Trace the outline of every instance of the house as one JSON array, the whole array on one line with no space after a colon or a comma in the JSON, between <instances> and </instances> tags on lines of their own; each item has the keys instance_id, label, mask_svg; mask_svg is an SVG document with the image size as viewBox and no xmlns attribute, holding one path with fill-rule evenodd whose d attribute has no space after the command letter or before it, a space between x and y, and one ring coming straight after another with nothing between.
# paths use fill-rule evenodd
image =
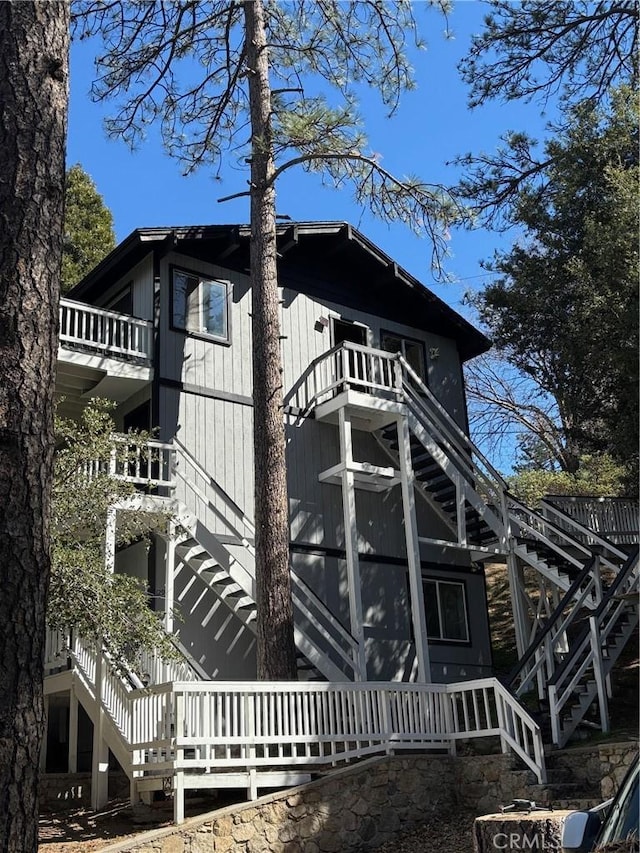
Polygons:
<instances>
[{"instance_id":1,"label":"house","mask_svg":"<svg viewBox=\"0 0 640 853\"><path fill-rule=\"evenodd\" d=\"M585 712L584 698L576 706L575 685L586 680L588 705L597 697L605 727L607 670L637 624L637 610L624 595L637 586L637 551L629 554L551 505L542 516L509 496L504 480L469 440L462 365L490 347L485 337L350 225L331 223L289 223L278 228L279 273L290 523L291 575L300 680L288 687L256 684L251 341L248 229L239 225L137 229L62 301L57 388L64 414L74 415L92 395L115 400L118 429L154 429L153 455L119 473L144 488L125 509L164 512L168 529L150 547L141 542L113 555L113 570L134 573L149 585L185 660L171 665L149 658L127 683L77 637L66 639L70 664L59 667L60 638L51 638L48 673L50 757L57 730L63 732L69 770L78 767L78 752L91 731L94 802L104 795L107 747L131 776L132 796L145 796L171 778L179 821L184 788L244 784L253 797L258 788L293 783L313 765L396 748L452 748L461 737L496 735L543 779L544 769L540 730L515 697L535 685L552 707L556 743L567 739ZM486 558L505 560L512 588L517 641L524 668L512 678L513 695L493 679L483 566ZM567 652L567 614L586 610L593 615L589 642L579 647L577 664ZM524 578L533 573L538 582L533 596Z\"/></svg>"}]
</instances>

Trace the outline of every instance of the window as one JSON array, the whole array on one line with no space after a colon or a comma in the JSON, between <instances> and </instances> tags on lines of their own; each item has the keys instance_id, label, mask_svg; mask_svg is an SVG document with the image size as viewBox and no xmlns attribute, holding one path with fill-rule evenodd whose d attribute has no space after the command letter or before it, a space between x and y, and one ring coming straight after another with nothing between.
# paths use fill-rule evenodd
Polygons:
<instances>
[{"instance_id":1,"label":"window","mask_svg":"<svg viewBox=\"0 0 640 853\"><path fill-rule=\"evenodd\" d=\"M423 382L427 381L425 366L424 344L420 341L400 336L393 333L382 331L381 336L381 348L388 352L400 353Z\"/></svg>"},{"instance_id":2,"label":"window","mask_svg":"<svg viewBox=\"0 0 640 853\"><path fill-rule=\"evenodd\" d=\"M172 327L226 341L229 337L228 326L228 282L206 279L191 273L174 269L172 277Z\"/></svg>"},{"instance_id":3,"label":"window","mask_svg":"<svg viewBox=\"0 0 640 853\"><path fill-rule=\"evenodd\" d=\"M430 580L423 581L428 638L452 642L469 642L469 637L464 583Z\"/></svg>"}]
</instances>

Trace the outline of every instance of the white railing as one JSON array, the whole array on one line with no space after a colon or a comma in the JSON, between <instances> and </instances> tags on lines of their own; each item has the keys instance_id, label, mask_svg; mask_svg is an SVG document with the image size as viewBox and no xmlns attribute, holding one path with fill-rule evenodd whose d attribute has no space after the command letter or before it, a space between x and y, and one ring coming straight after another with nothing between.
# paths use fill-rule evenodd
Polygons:
<instances>
[{"instance_id":1,"label":"white railing","mask_svg":"<svg viewBox=\"0 0 640 853\"><path fill-rule=\"evenodd\" d=\"M591 545L596 545L602 568L607 569L616 574L626 559L626 553L595 534L591 535L592 543L588 545L584 540L585 528L578 522L564 516L564 523L560 525L551 506L546 510L551 517L546 517L531 509L509 494L508 499L513 531L522 537L536 540L546 547L551 549L561 556L563 560L579 569L583 567L585 561L591 559L596 553Z\"/></svg>"},{"instance_id":2,"label":"white railing","mask_svg":"<svg viewBox=\"0 0 640 853\"><path fill-rule=\"evenodd\" d=\"M606 680L617 658L613 648L621 618L625 613L637 624L638 614L639 562L637 551L627 562L596 610L589 618L588 625L577 639L571 653L550 680L548 690L553 742L560 747L564 745L582 717L573 716L569 725L563 726L563 709L575 703L577 687L591 677L595 683L603 732L608 730L607 684Z\"/></svg>"},{"instance_id":3,"label":"white railing","mask_svg":"<svg viewBox=\"0 0 640 853\"><path fill-rule=\"evenodd\" d=\"M147 321L62 298L60 302L60 342L64 345L120 358L150 361L152 354L152 324Z\"/></svg>"},{"instance_id":4,"label":"white railing","mask_svg":"<svg viewBox=\"0 0 640 853\"><path fill-rule=\"evenodd\" d=\"M135 435L114 434L112 438L113 446L108 459L90 459L83 464L80 472L81 476L91 480L99 476L108 476L137 485L157 487L175 488L175 448L171 442L161 442L156 440L142 439Z\"/></svg>"},{"instance_id":5,"label":"white railing","mask_svg":"<svg viewBox=\"0 0 640 853\"><path fill-rule=\"evenodd\" d=\"M418 425L412 428L414 432L421 429L420 441L428 441L425 446L455 487L456 523L459 543L468 545L466 510L467 505L472 506L493 530L503 550L507 548L508 522L505 496L506 484L499 473L476 447L401 355L345 342L324 355L315 362L303 381L289 396L289 401L305 411L325 401L341 391L351 389L406 402Z\"/></svg>"},{"instance_id":6,"label":"white railing","mask_svg":"<svg viewBox=\"0 0 640 853\"><path fill-rule=\"evenodd\" d=\"M589 541L596 542L598 538L603 537L616 544L637 544L640 533L640 508L638 501L626 498L548 495L543 501L542 514L553 513L558 526L570 526L572 521L575 530L576 522L585 529L577 534ZM600 537L593 536L600 533Z\"/></svg>"},{"instance_id":7,"label":"white railing","mask_svg":"<svg viewBox=\"0 0 640 853\"><path fill-rule=\"evenodd\" d=\"M251 682L174 682L135 690L114 670L104 653L98 666L96 651L75 638L70 645L74 663L102 698L103 708L132 751L138 752L135 769L159 770L158 761L171 762L171 769L204 772L233 767L248 769L279 765L325 765L373 754L405 749L455 749L456 740L496 736L524 761L542 783L545 775L540 728L495 678L451 684ZM95 682L97 671L102 676L99 691Z\"/></svg>"},{"instance_id":8,"label":"white railing","mask_svg":"<svg viewBox=\"0 0 640 853\"><path fill-rule=\"evenodd\" d=\"M132 688L131 679L114 668L107 654L74 637L64 643L83 687L105 713L122 763L133 779L148 773L174 777L240 770L247 773L272 769L331 766L376 754L388 754L405 749L424 751L445 749L454 754L457 741L481 737L499 737L504 752L512 750L543 784L546 777L542 739L538 725L495 678L452 684L248 682L171 682L144 688ZM175 781L176 797L183 797L184 784ZM180 803L174 814L182 816L184 806ZM52 656L57 645L51 637Z\"/></svg>"},{"instance_id":9,"label":"white railing","mask_svg":"<svg viewBox=\"0 0 640 853\"><path fill-rule=\"evenodd\" d=\"M119 479L139 485L162 486L172 489L175 485L175 449L173 443L154 440L138 440L136 436L116 435L114 439L114 447L111 453L109 464L109 474Z\"/></svg>"},{"instance_id":10,"label":"white railing","mask_svg":"<svg viewBox=\"0 0 640 853\"><path fill-rule=\"evenodd\" d=\"M176 770L199 770L207 773L217 768L241 767L245 769L274 766L317 765L335 764L375 753L387 753L401 749L454 749L457 740L496 735L518 755L542 782L545 775L542 742L539 727L495 678L454 684L359 683L321 683L201 682L197 684L175 683L152 690L153 694L171 696L171 709L163 699L161 717L152 703L138 705L138 713L146 716L138 722L136 747L152 742L161 733L157 746L167 749L175 734Z\"/></svg>"},{"instance_id":11,"label":"white railing","mask_svg":"<svg viewBox=\"0 0 640 853\"><path fill-rule=\"evenodd\" d=\"M397 396L401 391L401 376L397 367L399 355L349 342L337 346L325 353L315 361L287 396L286 403L306 411L327 400L338 393L349 389L387 394Z\"/></svg>"},{"instance_id":12,"label":"white railing","mask_svg":"<svg viewBox=\"0 0 640 853\"><path fill-rule=\"evenodd\" d=\"M360 677L358 666L357 642L295 571L291 569L292 600L295 614L296 643L307 659L331 680L337 680L342 675L349 680ZM251 540L255 540L255 529L252 521L215 480L199 463L184 445L176 440L177 463L175 467L176 477L186 485L185 502L188 509L195 510L202 506L210 508L218 518L224 519L228 534L234 537L251 558L243 565L235 558L229 560L230 575L243 589L247 595L255 598L255 549Z\"/></svg>"},{"instance_id":13,"label":"white railing","mask_svg":"<svg viewBox=\"0 0 640 853\"><path fill-rule=\"evenodd\" d=\"M518 699L529 691L535 678L537 683L539 700L545 697L549 681L553 678L558 667L563 663L570 651L568 632L582 617L584 608L594 609L602 599L602 581L600 576L599 557L595 556L583 568L549 619L545 621L544 628L536 634L532 643L521 659L518 669L510 678L508 685Z\"/></svg>"},{"instance_id":14,"label":"white railing","mask_svg":"<svg viewBox=\"0 0 640 853\"><path fill-rule=\"evenodd\" d=\"M402 357L397 356L402 379L402 395L430 441L435 441L432 454L435 461L441 460L441 468L450 478L456 489L456 522L459 542L467 545L465 502L472 506L494 532L502 549L506 551L509 526L506 499L506 483L500 474L491 464Z\"/></svg>"},{"instance_id":15,"label":"white railing","mask_svg":"<svg viewBox=\"0 0 640 853\"><path fill-rule=\"evenodd\" d=\"M169 660L163 659L156 651L144 650L139 654L136 668L141 681L146 685L152 685L175 681L199 681L202 677L186 659Z\"/></svg>"}]
</instances>

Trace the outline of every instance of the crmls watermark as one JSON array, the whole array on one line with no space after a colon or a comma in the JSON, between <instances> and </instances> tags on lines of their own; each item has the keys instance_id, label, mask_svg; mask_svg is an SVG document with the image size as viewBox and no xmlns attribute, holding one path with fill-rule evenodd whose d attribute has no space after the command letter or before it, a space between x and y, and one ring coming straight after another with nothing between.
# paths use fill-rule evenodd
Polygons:
<instances>
[{"instance_id":1,"label":"crmls watermark","mask_svg":"<svg viewBox=\"0 0 640 853\"><path fill-rule=\"evenodd\" d=\"M559 842L539 834L531 836L523 836L519 833L497 833L493 838L493 846L496 850L511 851L559 851L560 847Z\"/></svg>"}]
</instances>

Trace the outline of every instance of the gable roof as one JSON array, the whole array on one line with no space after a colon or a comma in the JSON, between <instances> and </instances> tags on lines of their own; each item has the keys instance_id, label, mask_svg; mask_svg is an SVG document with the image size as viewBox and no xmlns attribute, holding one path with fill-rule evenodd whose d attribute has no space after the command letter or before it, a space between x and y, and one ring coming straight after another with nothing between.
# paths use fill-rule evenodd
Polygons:
<instances>
[{"instance_id":1,"label":"gable roof","mask_svg":"<svg viewBox=\"0 0 640 853\"><path fill-rule=\"evenodd\" d=\"M461 358L467 360L488 350L491 344L483 334L356 229L346 222L294 222L278 225L279 278L282 286L447 337L456 341ZM72 298L90 302L151 252L161 256L172 250L237 271L248 273L250 228L243 225L207 225L145 228L136 229L121 243L68 294Z\"/></svg>"}]
</instances>

